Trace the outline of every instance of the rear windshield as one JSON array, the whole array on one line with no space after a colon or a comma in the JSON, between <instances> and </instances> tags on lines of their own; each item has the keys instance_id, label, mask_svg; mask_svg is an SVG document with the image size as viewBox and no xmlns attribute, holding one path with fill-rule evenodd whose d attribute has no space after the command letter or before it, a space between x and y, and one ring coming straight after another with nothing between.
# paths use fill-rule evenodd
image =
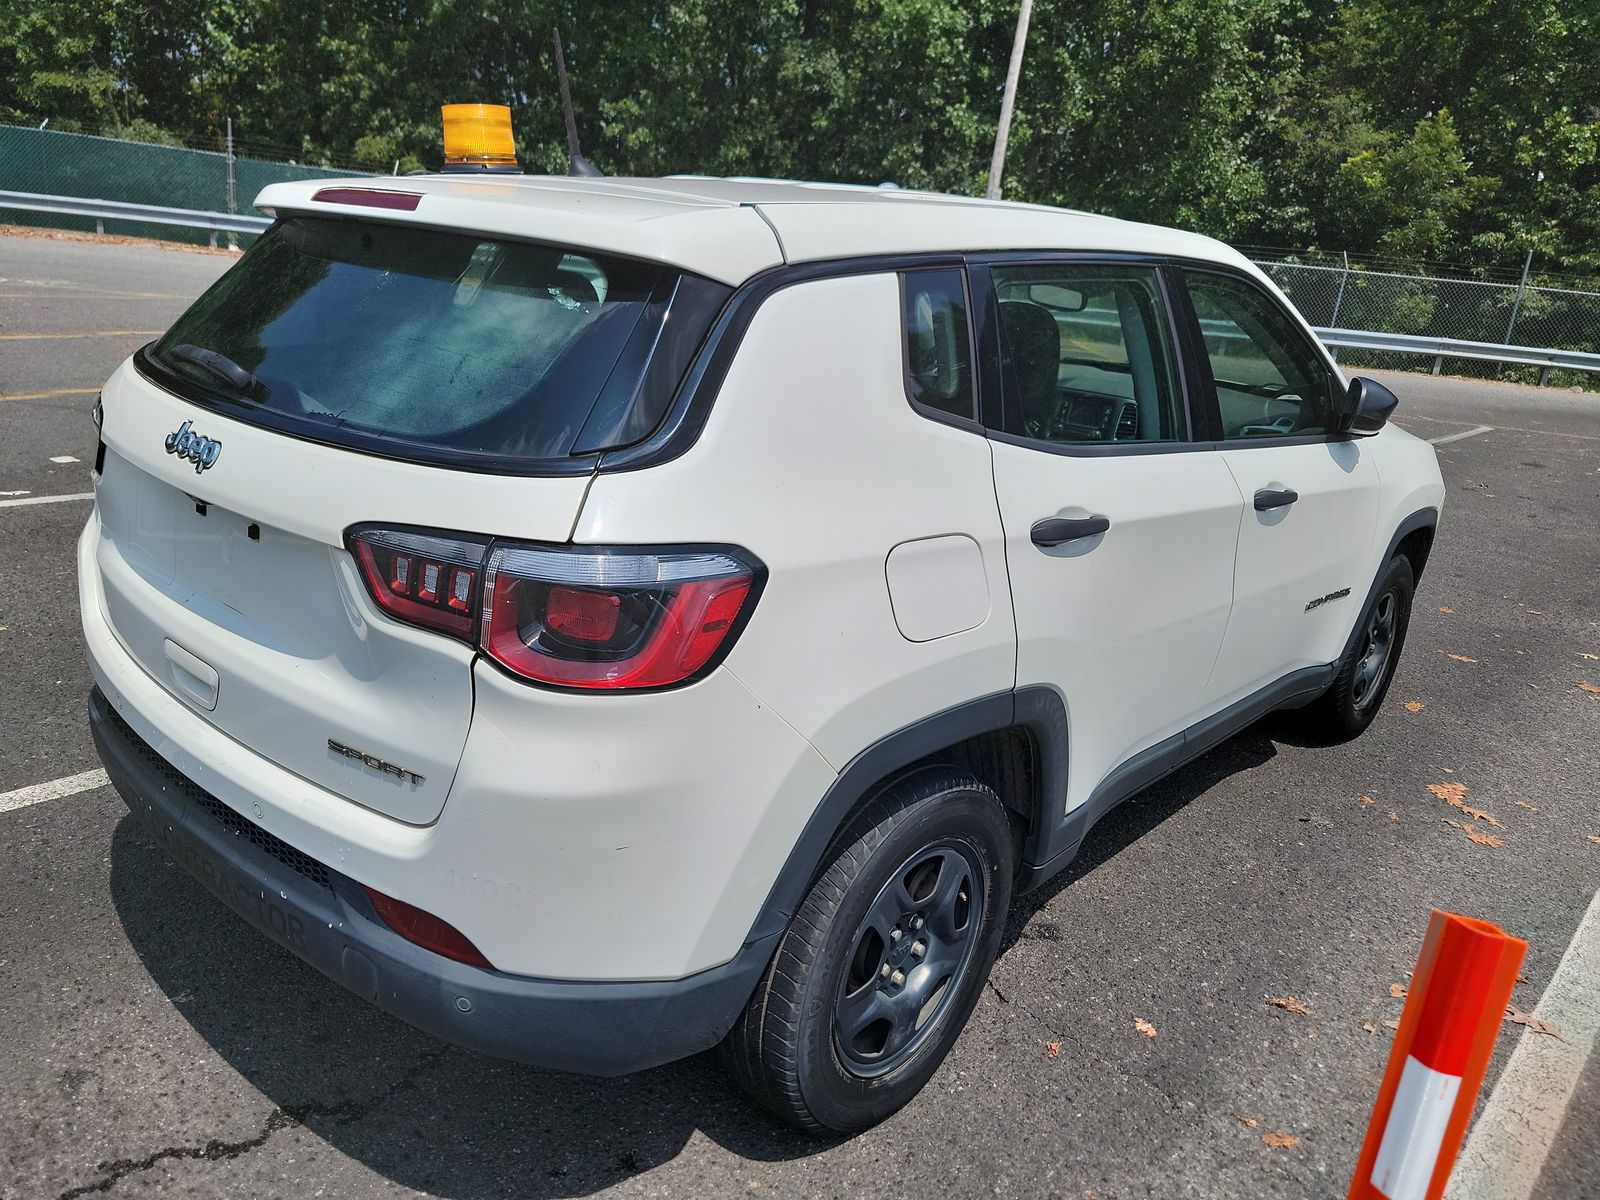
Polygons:
<instances>
[{"instance_id":1,"label":"rear windshield","mask_svg":"<svg viewBox=\"0 0 1600 1200\"><path fill-rule=\"evenodd\" d=\"M653 430L726 288L661 266L550 245L344 219L293 218L275 226L143 356L140 364L174 390L237 416L304 436L400 457L505 468L579 455L636 441ZM674 308L673 338L660 339L668 307Z\"/></svg>"}]
</instances>

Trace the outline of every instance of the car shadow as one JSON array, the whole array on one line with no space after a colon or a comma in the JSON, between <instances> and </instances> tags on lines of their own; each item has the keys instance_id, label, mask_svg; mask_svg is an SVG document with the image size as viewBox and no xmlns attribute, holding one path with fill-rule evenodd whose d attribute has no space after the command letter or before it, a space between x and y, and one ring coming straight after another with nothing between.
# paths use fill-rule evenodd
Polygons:
<instances>
[{"instance_id":1,"label":"car shadow","mask_svg":"<svg viewBox=\"0 0 1600 1200\"><path fill-rule=\"evenodd\" d=\"M674 1159L697 1132L740 1157L763 1162L786 1161L820 1153L836 1143L788 1130L748 1104L709 1054L619 1079L596 1079L543 1071L483 1057L439 1042L356 998L220 908L213 896L174 864L142 823L130 816L116 826L111 849L110 895L131 944L151 977L200 1038L269 1101L262 1115L262 1136L296 1123L366 1168L405 1187L458 1199L584 1197ZM1071 868L1012 905L1002 954L1051 899L1223 779L1268 760L1277 752L1266 734L1253 727L1110 813L1093 830Z\"/></svg>"}]
</instances>

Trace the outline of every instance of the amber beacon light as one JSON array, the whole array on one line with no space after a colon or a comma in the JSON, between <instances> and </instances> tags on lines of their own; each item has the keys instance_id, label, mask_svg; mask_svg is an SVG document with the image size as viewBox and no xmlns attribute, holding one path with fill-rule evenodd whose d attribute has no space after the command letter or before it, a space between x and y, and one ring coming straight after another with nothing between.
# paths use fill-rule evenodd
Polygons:
<instances>
[{"instance_id":1,"label":"amber beacon light","mask_svg":"<svg viewBox=\"0 0 1600 1200\"><path fill-rule=\"evenodd\" d=\"M445 171L481 171L508 172L517 170L509 107L504 105L474 104L447 104L442 106Z\"/></svg>"}]
</instances>

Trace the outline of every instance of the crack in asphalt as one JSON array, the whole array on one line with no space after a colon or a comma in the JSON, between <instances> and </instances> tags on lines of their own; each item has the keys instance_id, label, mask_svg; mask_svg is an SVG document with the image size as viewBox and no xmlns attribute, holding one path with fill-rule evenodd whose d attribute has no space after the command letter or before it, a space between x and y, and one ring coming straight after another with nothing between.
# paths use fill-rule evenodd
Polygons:
<instances>
[{"instance_id":1,"label":"crack in asphalt","mask_svg":"<svg viewBox=\"0 0 1600 1200\"><path fill-rule=\"evenodd\" d=\"M230 1141L214 1138L199 1146L164 1147L140 1159L119 1159L96 1164L101 1177L92 1182L71 1188L61 1193L57 1200L76 1200L80 1197L107 1192L125 1178L149 1170L162 1161L175 1160L225 1161L240 1157L264 1145L280 1130L304 1124L313 1118L331 1118L336 1125L346 1126L360 1120L390 1099L414 1086L419 1076L443 1057L443 1049L429 1052L384 1090L367 1100L348 1100L333 1104L311 1101L293 1105L280 1105L270 1112L258 1133L246 1139Z\"/></svg>"}]
</instances>

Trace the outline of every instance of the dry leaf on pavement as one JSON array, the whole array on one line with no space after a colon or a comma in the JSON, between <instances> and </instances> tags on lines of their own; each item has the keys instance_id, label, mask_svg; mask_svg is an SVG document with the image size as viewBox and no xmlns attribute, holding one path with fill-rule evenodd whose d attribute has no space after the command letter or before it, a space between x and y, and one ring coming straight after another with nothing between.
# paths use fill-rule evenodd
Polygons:
<instances>
[{"instance_id":1,"label":"dry leaf on pavement","mask_svg":"<svg viewBox=\"0 0 1600 1200\"><path fill-rule=\"evenodd\" d=\"M1520 799L1513 801L1518 807L1536 812L1540 811L1539 807Z\"/></svg>"},{"instance_id":2,"label":"dry leaf on pavement","mask_svg":"<svg viewBox=\"0 0 1600 1200\"><path fill-rule=\"evenodd\" d=\"M1564 1040L1558 1028L1541 1021L1530 1014L1522 1011L1512 1005L1507 1008L1505 1020L1524 1026L1536 1033L1549 1035L1555 1037L1559 1040Z\"/></svg>"},{"instance_id":3,"label":"dry leaf on pavement","mask_svg":"<svg viewBox=\"0 0 1600 1200\"><path fill-rule=\"evenodd\" d=\"M1409 712L1414 713L1422 711L1425 706L1424 702L1416 700L1404 702L1403 707Z\"/></svg>"},{"instance_id":4,"label":"dry leaf on pavement","mask_svg":"<svg viewBox=\"0 0 1600 1200\"><path fill-rule=\"evenodd\" d=\"M1501 839L1492 835L1482 834L1468 828L1465 832L1467 837L1476 844L1485 845L1493 847L1501 847L1504 843Z\"/></svg>"},{"instance_id":5,"label":"dry leaf on pavement","mask_svg":"<svg viewBox=\"0 0 1600 1200\"><path fill-rule=\"evenodd\" d=\"M1388 814L1388 819L1393 822L1398 822L1398 812L1391 810Z\"/></svg>"},{"instance_id":6,"label":"dry leaf on pavement","mask_svg":"<svg viewBox=\"0 0 1600 1200\"><path fill-rule=\"evenodd\" d=\"M1154 1026L1142 1018L1135 1018L1134 1025L1138 1032L1148 1038L1154 1039L1158 1034Z\"/></svg>"},{"instance_id":7,"label":"dry leaf on pavement","mask_svg":"<svg viewBox=\"0 0 1600 1200\"><path fill-rule=\"evenodd\" d=\"M1361 795L1356 797L1363 806L1369 806L1374 804L1374 799L1369 795Z\"/></svg>"},{"instance_id":8,"label":"dry leaf on pavement","mask_svg":"<svg viewBox=\"0 0 1600 1200\"><path fill-rule=\"evenodd\" d=\"M1479 660L1471 657L1446 652L1446 657L1459 662L1473 664L1477 664Z\"/></svg>"},{"instance_id":9,"label":"dry leaf on pavement","mask_svg":"<svg viewBox=\"0 0 1600 1200\"><path fill-rule=\"evenodd\" d=\"M1593 661L1600 661L1600 655L1591 654L1586 652L1579 652L1579 657ZM0 629L4 629L4 626L0 626Z\"/></svg>"},{"instance_id":10,"label":"dry leaf on pavement","mask_svg":"<svg viewBox=\"0 0 1600 1200\"><path fill-rule=\"evenodd\" d=\"M1600 685L1596 685L1584 682L1580 682L1575 685L1580 689L1591 694L1600 695Z\"/></svg>"},{"instance_id":11,"label":"dry leaf on pavement","mask_svg":"<svg viewBox=\"0 0 1600 1200\"><path fill-rule=\"evenodd\" d=\"M1262 1141L1271 1148L1290 1148L1298 1145L1300 1140L1297 1136L1281 1132L1271 1132L1261 1135Z\"/></svg>"},{"instance_id":12,"label":"dry leaf on pavement","mask_svg":"<svg viewBox=\"0 0 1600 1200\"><path fill-rule=\"evenodd\" d=\"M1388 990L1390 997L1395 998L1403 998L1406 994L1407 990L1405 985L1398 983L1390 983Z\"/></svg>"},{"instance_id":13,"label":"dry leaf on pavement","mask_svg":"<svg viewBox=\"0 0 1600 1200\"><path fill-rule=\"evenodd\" d=\"M1453 608L1445 606L1441 606L1438 611L1445 614L1453 614Z\"/></svg>"},{"instance_id":14,"label":"dry leaf on pavement","mask_svg":"<svg viewBox=\"0 0 1600 1200\"><path fill-rule=\"evenodd\" d=\"M1254 1118L1249 1116L1241 1115L1237 1118L1247 1127L1253 1129L1258 1127L1258 1121Z\"/></svg>"},{"instance_id":15,"label":"dry leaf on pavement","mask_svg":"<svg viewBox=\"0 0 1600 1200\"><path fill-rule=\"evenodd\" d=\"M1373 1021L1368 1021L1362 1024L1363 1030L1370 1034L1375 1034L1377 1026Z\"/></svg>"},{"instance_id":16,"label":"dry leaf on pavement","mask_svg":"<svg viewBox=\"0 0 1600 1200\"><path fill-rule=\"evenodd\" d=\"M1465 814L1475 819L1484 821L1496 828L1503 828L1502 824L1490 814L1483 810L1463 805L1460 810Z\"/></svg>"},{"instance_id":17,"label":"dry leaf on pavement","mask_svg":"<svg viewBox=\"0 0 1600 1200\"><path fill-rule=\"evenodd\" d=\"M1460 823L1449 818L1442 818L1443 823L1458 830L1464 829L1464 826Z\"/></svg>"},{"instance_id":18,"label":"dry leaf on pavement","mask_svg":"<svg viewBox=\"0 0 1600 1200\"><path fill-rule=\"evenodd\" d=\"M1592 835L1587 835L1587 839L1597 844L1600 844L1600 836Z\"/></svg>"},{"instance_id":19,"label":"dry leaf on pavement","mask_svg":"<svg viewBox=\"0 0 1600 1200\"><path fill-rule=\"evenodd\" d=\"M1431 784L1427 785L1427 790L1436 797L1457 808L1462 807L1465 795L1468 789L1466 783L1454 782Z\"/></svg>"},{"instance_id":20,"label":"dry leaf on pavement","mask_svg":"<svg viewBox=\"0 0 1600 1200\"><path fill-rule=\"evenodd\" d=\"M1392 1030L1398 1030L1399 1022L1397 1019L1386 1019L1381 1023Z\"/></svg>"},{"instance_id":21,"label":"dry leaf on pavement","mask_svg":"<svg viewBox=\"0 0 1600 1200\"><path fill-rule=\"evenodd\" d=\"M1045 1043L1045 1049L1046 1057L1050 1059L1056 1058L1060 1051L1061 1043L1058 1041L1049 1041Z\"/></svg>"},{"instance_id":22,"label":"dry leaf on pavement","mask_svg":"<svg viewBox=\"0 0 1600 1200\"><path fill-rule=\"evenodd\" d=\"M1310 1011L1307 1005L1297 999L1292 995L1286 995L1281 997L1268 997L1266 1002L1271 1006L1277 1007L1298 1015L1308 1015Z\"/></svg>"}]
</instances>

